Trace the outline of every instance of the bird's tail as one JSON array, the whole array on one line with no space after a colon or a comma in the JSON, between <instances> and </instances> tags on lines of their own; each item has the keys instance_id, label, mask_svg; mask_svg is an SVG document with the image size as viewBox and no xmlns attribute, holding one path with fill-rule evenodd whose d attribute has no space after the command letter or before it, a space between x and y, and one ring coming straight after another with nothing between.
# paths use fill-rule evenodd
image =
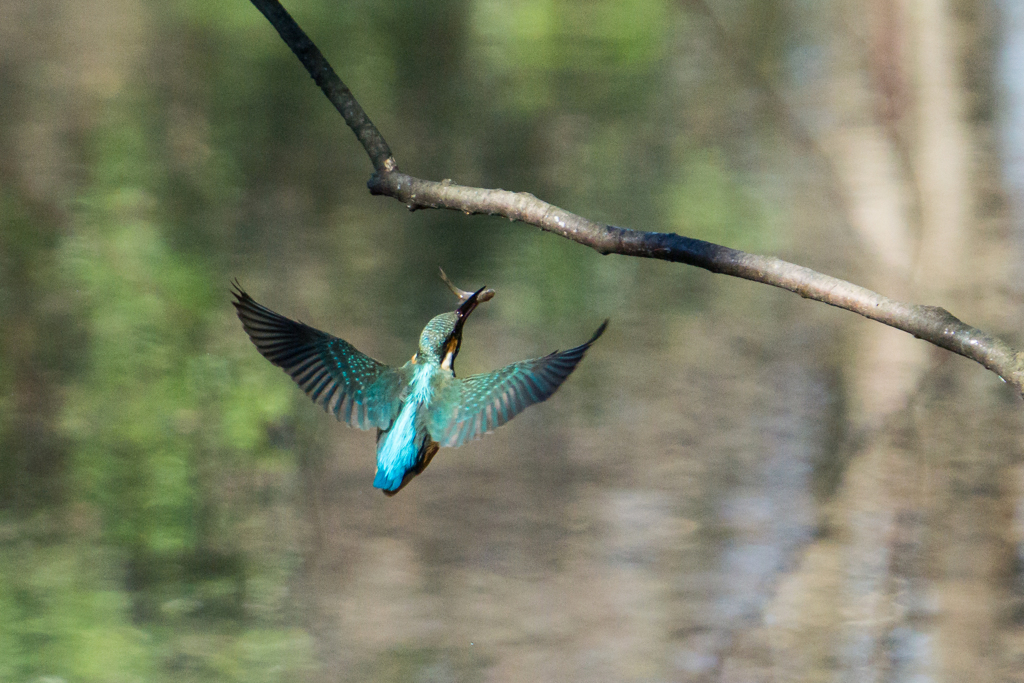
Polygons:
<instances>
[{"instance_id":1,"label":"bird's tail","mask_svg":"<svg viewBox=\"0 0 1024 683\"><path fill-rule=\"evenodd\" d=\"M426 430L417 419L418 404L409 401L402 409L390 428L386 431L378 432L377 469L373 485L389 495L393 495L426 468L438 448L437 443L432 440Z\"/></svg>"}]
</instances>

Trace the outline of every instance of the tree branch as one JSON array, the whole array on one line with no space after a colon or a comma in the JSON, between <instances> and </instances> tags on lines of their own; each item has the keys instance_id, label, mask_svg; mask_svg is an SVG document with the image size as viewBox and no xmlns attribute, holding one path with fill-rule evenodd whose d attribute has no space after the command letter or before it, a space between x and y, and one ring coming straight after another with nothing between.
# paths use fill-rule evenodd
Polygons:
<instances>
[{"instance_id":1,"label":"tree branch","mask_svg":"<svg viewBox=\"0 0 1024 683\"><path fill-rule=\"evenodd\" d=\"M401 173L386 141L316 46L276 0L250 0L273 25L359 139L376 170L367 183L372 194L394 197L412 210L427 208L459 210L467 214L495 214L527 223L592 248L602 254L618 254L677 262L785 289L803 297L848 310L890 326L982 364L1024 394L1024 354L983 331L966 324L940 307L902 303L848 282L772 257L758 255L675 234L638 231L594 222L547 203L528 193L460 186L446 180L438 182L420 179Z\"/></svg>"},{"instance_id":2,"label":"tree branch","mask_svg":"<svg viewBox=\"0 0 1024 683\"><path fill-rule=\"evenodd\" d=\"M252 4L261 11L306 68L313 79L342 116L364 148L378 173L397 171L397 166L389 146L348 88L341 80L321 52L290 15L276 0L252 0Z\"/></svg>"}]
</instances>

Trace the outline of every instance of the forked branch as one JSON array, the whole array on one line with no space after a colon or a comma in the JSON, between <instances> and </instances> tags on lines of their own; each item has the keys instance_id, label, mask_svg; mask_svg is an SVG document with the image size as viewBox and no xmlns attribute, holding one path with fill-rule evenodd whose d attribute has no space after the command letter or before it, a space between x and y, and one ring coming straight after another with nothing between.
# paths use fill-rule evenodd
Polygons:
<instances>
[{"instance_id":1,"label":"forked branch","mask_svg":"<svg viewBox=\"0 0 1024 683\"><path fill-rule=\"evenodd\" d=\"M396 198L412 210L428 208L457 210L467 214L490 214L524 222L595 249L602 254L619 254L678 262L792 291L803 297L845 309L906 332L938 346L978 362L1024 393L1024 354L983 331L966 324L942 308L900 302L848 282L773 257L757 255L674 234L638 231L594 222L547 203L528 193L460 186L448 180L428 181L401 173L388 144L322 54L277 0L250 0L273 25L359 139L375 168L368 184L371 193Z\"/></svg>"}]
</instances>

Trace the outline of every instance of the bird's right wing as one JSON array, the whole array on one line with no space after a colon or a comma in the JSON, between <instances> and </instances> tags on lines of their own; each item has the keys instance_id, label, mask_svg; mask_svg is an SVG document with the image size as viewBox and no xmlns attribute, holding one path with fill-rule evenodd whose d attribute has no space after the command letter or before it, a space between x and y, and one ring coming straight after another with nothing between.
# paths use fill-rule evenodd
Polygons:
<instances>
[{"instance_id":1,"label":"bird's right wing","mask_svg":"<svg viewBox=\"0 0 1024 683\"><path fill-rule=\"evenodd\" d=\"M401 377L394 369L360 352L344 340L278 314L253 300L236 282L233 304L246 332L261 354L274 364L284 369L312 400L339 419L361 429L388 428L398 411L401 399Z\"/></svg>"},{"instance_id":2,"label":"bird's right wing","mask_svg":"<svg viewBox=\"0 0 1024 683\"><path fill-rule=\"evenodd\" d=\"M587 350L604 332L608 321L604 321L588 342L566 351L556 352L543 357L516 362L496 371L453 380L447 384L441 395L435 397L433 406L444 407L431 410L428 427L432 438L442 446L453 447L477 438L506 423L529 406L548 399L575 369Z\"/></svg>"}]
</instances>

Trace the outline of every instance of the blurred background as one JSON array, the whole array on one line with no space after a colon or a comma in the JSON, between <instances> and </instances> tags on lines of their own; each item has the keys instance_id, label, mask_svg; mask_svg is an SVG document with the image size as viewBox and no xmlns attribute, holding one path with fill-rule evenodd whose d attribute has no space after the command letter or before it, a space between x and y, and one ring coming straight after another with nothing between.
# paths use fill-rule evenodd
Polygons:
<instances>
[{"instance_id":1,"label":"blurred background","mask_svg":"<svg viewBox=\"0 0 1024 683\"><path fill-rule=\"evenodd\" d=\"M406 208L366 192L371 165L347 128L264 18L246 0L2 0L0 29L0 681L1024 681L1024 477L1021 398L981 366L854 315L769 288L678 265L605 255L508 220ZM457 0L442 3L294 0L286 6L322 49L391 144L402 170L421 177L526 191L599 222L682 234L787 259L908 301L938 305L1020 347L1024 301L1024 5L1012 0ZM456 303L437 275L439 264L466 290L487 284L498 292L469 322L458 370L467 375L583 342L605 317L611 327L558 394L483 440L439 453L429 470L391 500L372 488L375 437L329 418L248 342L228 300L232 277L270 308L338 335L385 363L406 361L426 320Z\"/></svg>"}]
</instances>

